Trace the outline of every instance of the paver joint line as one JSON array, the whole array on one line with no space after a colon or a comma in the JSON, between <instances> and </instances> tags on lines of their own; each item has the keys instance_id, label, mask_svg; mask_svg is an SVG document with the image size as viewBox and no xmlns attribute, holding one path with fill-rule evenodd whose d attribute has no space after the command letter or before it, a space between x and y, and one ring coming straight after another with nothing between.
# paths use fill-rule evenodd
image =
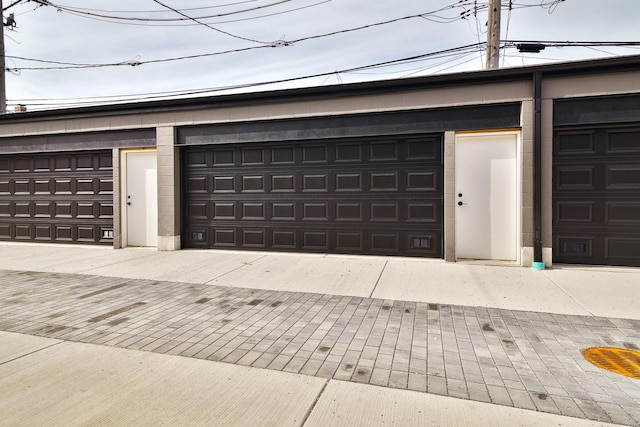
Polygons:
<instances>
[{"instance_id":1,"label":"paver joint line","mask_svg":"<svg viewBox=\"0 0 640 427\"><path fill-rule=\"evenodd\" d=\"M600 421L640 425L640 381L603 371L584 360L581 353L584 348L597 346L640 347L640 320L563 315L393 300L225 287L208 284L193 284L131 279L110 278L77 274L29 273L0 270L0 330L39 336L205 359L326 378L325 386L333 379L424 392Z\"/></svg>"}]
</instances>

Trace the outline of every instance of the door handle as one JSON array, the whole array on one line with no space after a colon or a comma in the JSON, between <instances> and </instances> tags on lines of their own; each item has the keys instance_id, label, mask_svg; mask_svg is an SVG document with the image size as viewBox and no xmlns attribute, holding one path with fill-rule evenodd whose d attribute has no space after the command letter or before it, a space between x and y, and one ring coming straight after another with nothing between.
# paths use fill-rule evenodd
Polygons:
<instances>
[{"instance_id":1,"label":"door handle","mask_svg":"<svg viewBox=\"0 0 640 427\"><path fill-rule=\"evenodd\" d=\"M459 201L458 204L458 206L463 206L464 203L461 201Z\"/></svg>"},{"instance_id":2,"label":"door handle","mask_svg":"<svg viewBox=\"0 0 640 427\"><path fill-rule=\"evenodd\" d=\"M129 205L130 207L131 203L131 197L129 194L127 197L127 205Z\"/></svg>"}]
</instances>

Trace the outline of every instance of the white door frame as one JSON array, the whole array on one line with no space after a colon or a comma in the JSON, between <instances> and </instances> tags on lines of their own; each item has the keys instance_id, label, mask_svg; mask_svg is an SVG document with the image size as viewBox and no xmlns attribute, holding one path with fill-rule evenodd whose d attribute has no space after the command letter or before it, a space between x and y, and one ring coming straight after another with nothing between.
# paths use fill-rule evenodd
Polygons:
<instances>
[{"instance_id":1,"label":"white door frame","mask_svg":"<svg viewBox=\"0 0 640 427\"><path fill-rule=\"evenodd\" d=\"M514 264L520 265L521 261L522 223L522 156L521 130L502 130L500 131L464 132L459 132L455 134L455 143L462 139L483 138L494 136L515 136L516 150L516 196L515 201L516 205L515 216L516 224L515 239L516 237L515 250L515 257ZM454 194L454 211L456 216L458 211L457 207L458 199L457 194ZM458 257L458 243L456 240L455 247L455 254L456 260L466 260ZM492 262L497 260L479 260L486 262ZM460 172L456 164L456 175ZM454 185L453 191L456 192L457 185ZM458 239L457 234L453 233Z\"/></svg>"},{"instance_id":2,"label":"white door frame","mask_svg":"<svg viewBox=\"0 0 640 427\"><path fill-rule=\"evenodd\" d=\"M153 154L157 162L157 151L155 148L151 149L147 148L148 149L123 149L120 153L120 184L121 228L121 247L125 248L125 247L129 246L128 241L128 225L127 192L127 155L135 153L144 153ZM157 220L155 226L157 230ZM157 202L157 193L156 195L156 204ZM157 210L157 203L156 205L156 212Z\"/></svg>"}]
</instances>

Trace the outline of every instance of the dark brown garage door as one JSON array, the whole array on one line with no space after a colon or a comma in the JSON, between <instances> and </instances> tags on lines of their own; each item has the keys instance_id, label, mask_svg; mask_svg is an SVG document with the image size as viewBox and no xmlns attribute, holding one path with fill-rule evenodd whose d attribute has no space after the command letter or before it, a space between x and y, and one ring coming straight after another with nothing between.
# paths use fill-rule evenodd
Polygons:
<instances>
[{"instance_id":1,"label":"dark brown garage door","mask_svg":"<svg viewBox=\"0 0 640 427\"><path fill-rule=\"evenodd\" d=\"M554 262L565 263L640 266L640 128L603 128L557 131L554 140L553 208Z\"/></svg>"},{"instance_id":2,"label":"dark brown garage door","mask_svg":"<svg viewBox=\"0 0 640 427\"><path fill-rule=\"evenodd\" d=\"M113 184L112 155L110 150L96 152L14 155L0 155L0 240L83 243L100 243L113 244Z\"/></svg>"},{"instance_id":3,"label":"dark brown garage door","mask_svg":"<svg viewBox=\"0 0 640 427\"><path fill-rule=\"evenodd\" d=\"M225 145L185 148L185 246L208 248L236 248L315 252L424 256L442 257L442 208L443 204L442 137L438 135L411 138L348 140L314 142Z\"/></svg>"}]
</instances>

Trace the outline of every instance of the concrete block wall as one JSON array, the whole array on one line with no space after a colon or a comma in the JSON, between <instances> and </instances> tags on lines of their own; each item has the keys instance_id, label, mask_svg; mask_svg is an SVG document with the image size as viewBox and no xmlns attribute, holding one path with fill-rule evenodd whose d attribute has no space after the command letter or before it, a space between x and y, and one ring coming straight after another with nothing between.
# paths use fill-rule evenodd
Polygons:
<instances>
[{"instance_id":1,"label":"concrete block wall","mask_svg":"<svg viewBox=\"0 0 640 427\"><path fill-rule=\"evenodd\" d=\"M521 233L520 237L521 247L521 265L529 267L533 262L534 232L534 104L533 100L525 100L522 104L522 109L521 122L522 126L520 138L520 166L521 180L520 223Z\"/></svg>"},{"instance_id":2,"label":"concrete block wall","mask_svg":"<svg viewBox=\"0 0 640 427\"><path fill-rule=\"evenodd\" d=\"M456 262L455 232L455 212L456 208L455 185L455 131L445 132L444 143L444 237L444 257L446 262Z\"/></svg>"},{"instance_id":3,"label":"concrete block wall","mask_svg":"<svg viewBox=\"0 0 640 427\"><path fill-rule=\"evenodd\" d=\"M175 128L171 126L157 127L157 176L158 184L157 188L158 194L158 250L163 251L177 250L181 248L180 187L180 163L179 150L175 145Z\"/></svg>"}]
</instances>

